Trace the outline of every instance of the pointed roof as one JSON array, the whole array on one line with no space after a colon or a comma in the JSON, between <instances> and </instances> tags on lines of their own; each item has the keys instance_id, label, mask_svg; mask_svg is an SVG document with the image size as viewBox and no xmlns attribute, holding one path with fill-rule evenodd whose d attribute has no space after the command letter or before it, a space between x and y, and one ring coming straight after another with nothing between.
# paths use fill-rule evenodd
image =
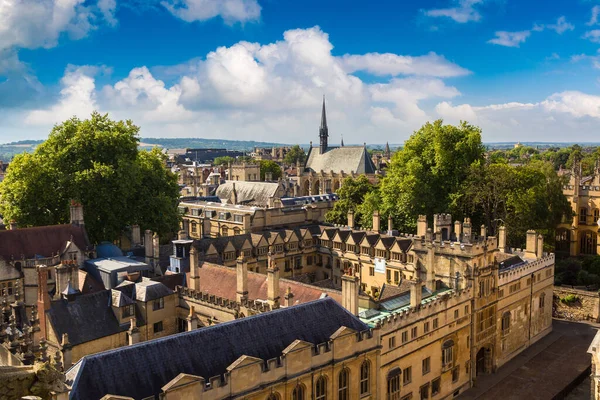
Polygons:
<instances>
[{"instance_id":1,"label":"pointed roof","mask_svg":"<svg viewBox=\"0 0 600 400\"><path fill-rule=\"evenodd\" d=\"M322 129L326 129L327 127L326 113L325 100L325 96L323 96L322 113L321 119L321 123L320 128Z\"/></svg>"}]
</instances>

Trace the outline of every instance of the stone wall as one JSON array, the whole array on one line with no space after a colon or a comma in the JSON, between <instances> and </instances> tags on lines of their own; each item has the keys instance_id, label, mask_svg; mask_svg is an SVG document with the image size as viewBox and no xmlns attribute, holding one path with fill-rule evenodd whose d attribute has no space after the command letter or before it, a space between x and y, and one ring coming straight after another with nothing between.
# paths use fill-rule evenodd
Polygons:
<instances>
[{"instance_id":1,"label":"stone wall","mask_svg":"<svg viewBox=\"0 0 600 400\"><path fill-rule=\"evenodd\" d=\"M34 395L46 399L66 400L68 397L67 389L64 383L64 376L61 372L56 370L50 363L37 363L32 366L0 366L0 400L10 400L19 399L24 396Z\"/></svg>"},{"instance_id":2,"label":"stone wall","mask_svg":"<svg viewBox=\"0 0 600 400\"><path fill-rule=\"evenodd\" d=\"M594 291L586 291L577 289L573 289L565 287L554 286L553 292L554 296L553 307L553 316L555 317L576 320L592 320L597 322L600 321L600 296L598 292ZM579 301L571 304L565 304L559 300L569 295L573 295L578 297Z\"/></svg>"}]
</instances>

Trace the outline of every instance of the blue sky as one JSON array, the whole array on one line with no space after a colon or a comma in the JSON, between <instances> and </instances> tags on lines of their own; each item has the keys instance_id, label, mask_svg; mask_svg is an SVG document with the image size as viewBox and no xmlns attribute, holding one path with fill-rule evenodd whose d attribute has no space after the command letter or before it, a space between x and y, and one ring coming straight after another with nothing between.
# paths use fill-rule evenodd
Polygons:
<instances>
[{"instance_id":1,"label":"blue sky","mask_svg":"<svg viewBox=\"0 0 600 400\"><path fill-rule=\"evenodd\" d=\"M321 98L326 95L332 143L337 143L343 134L345 143L401 143L423 123L440 118L451 124L464 119L482 128L484 141L600 141L595 129L600 121L600 1L558 0L542 3L531 0L427 0L419 1L251 0L0 0L0 142L31 138L44 138L54 124L74 115L84 118L93 110L110 113L113 118L133 119L145 137L214 137L306 143L317 139Z\"/></svg>"}]
</instances>

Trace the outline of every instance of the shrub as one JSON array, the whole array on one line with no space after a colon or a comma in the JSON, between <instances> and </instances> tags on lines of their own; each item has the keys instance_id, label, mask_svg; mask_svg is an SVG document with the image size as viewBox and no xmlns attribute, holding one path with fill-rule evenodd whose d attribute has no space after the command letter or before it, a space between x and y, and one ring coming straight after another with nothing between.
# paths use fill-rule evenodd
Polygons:
<instances>
[{"instance_id":1,"label":"shrub","mask_svg":"<svg viewBox=\"0 0 600 400\"><path fill-rule=\"evenodd\" d=\"M559 300L564 304L568 305L572 305L576 303L579 303L581 300L578 296L573 294L569 294Z\"/></svg>"}]
</instances>

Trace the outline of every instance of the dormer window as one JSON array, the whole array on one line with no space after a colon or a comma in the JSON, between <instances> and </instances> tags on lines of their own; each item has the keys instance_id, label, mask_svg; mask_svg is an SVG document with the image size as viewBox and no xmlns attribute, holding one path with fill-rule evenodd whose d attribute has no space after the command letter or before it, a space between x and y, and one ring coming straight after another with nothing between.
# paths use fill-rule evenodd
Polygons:
<instances>
[{"instance_id":1,"label":"dormer window","mask_svg":"<svg viewBox=\"0 0 600 400\"><path fill-rule=\"evenodd\" d=\"M135 306L136 305L132 304L122 308L122 318L130 317L135 315Z\"/></svg>"}]
</instances>

